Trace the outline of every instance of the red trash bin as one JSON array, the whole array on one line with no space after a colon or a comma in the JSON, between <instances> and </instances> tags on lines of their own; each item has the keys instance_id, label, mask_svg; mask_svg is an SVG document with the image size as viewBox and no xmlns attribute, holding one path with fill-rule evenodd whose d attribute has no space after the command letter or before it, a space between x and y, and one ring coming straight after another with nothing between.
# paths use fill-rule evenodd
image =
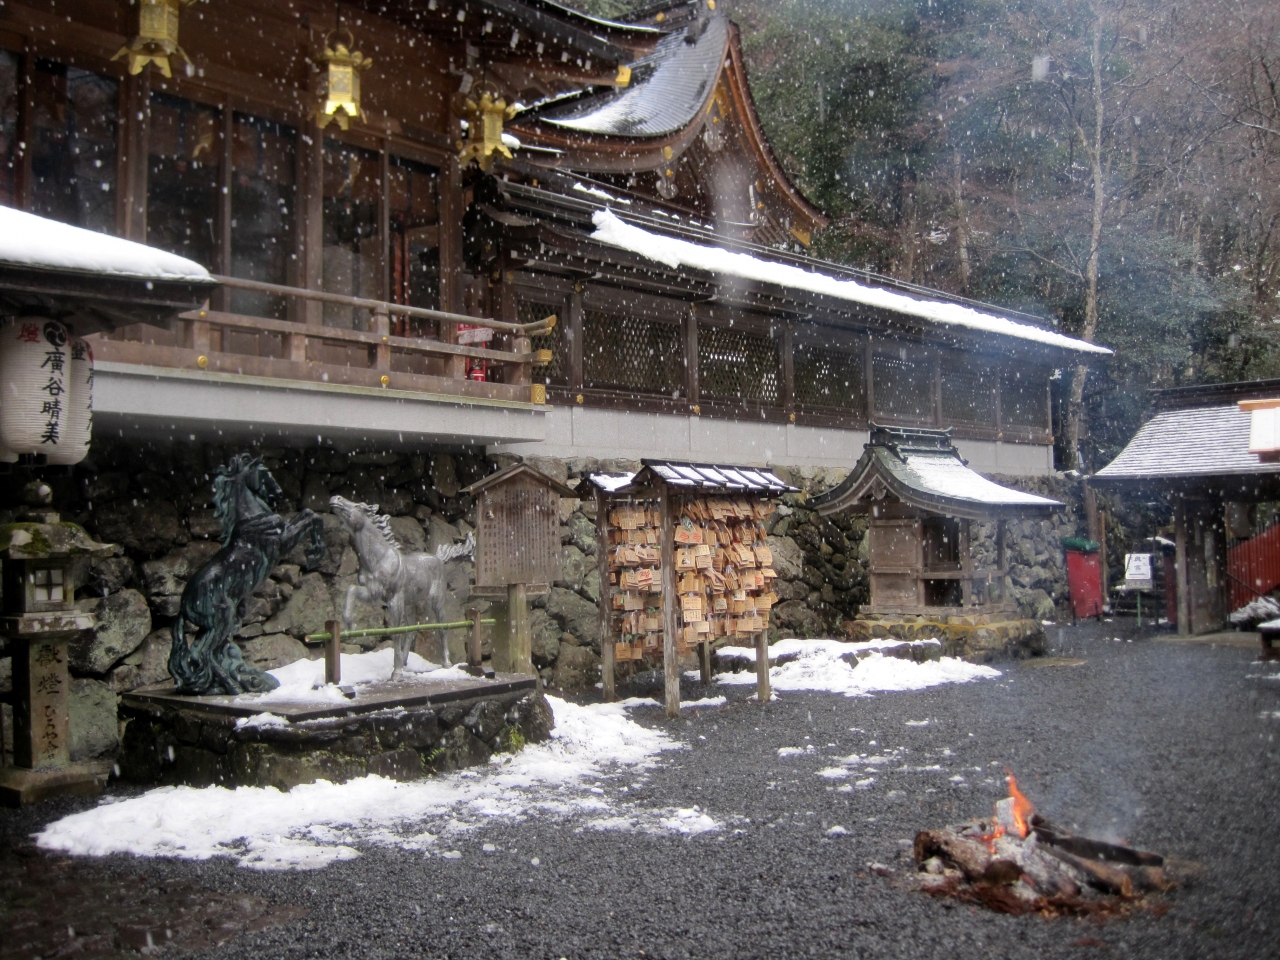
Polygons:
<instances>
[{"instance_id":1,"label":"red trash bin","mask_svg":"<svg viewBox=\"0 0 1280 960\"><path fill-rule=\"evenodd\" d=\"M1103 606L1099 545L1093 541L1074 538L1064 539L1066 550L1068 585L1072 607L1076 618L1100 616Z\"/></svg>"}]
</instances>

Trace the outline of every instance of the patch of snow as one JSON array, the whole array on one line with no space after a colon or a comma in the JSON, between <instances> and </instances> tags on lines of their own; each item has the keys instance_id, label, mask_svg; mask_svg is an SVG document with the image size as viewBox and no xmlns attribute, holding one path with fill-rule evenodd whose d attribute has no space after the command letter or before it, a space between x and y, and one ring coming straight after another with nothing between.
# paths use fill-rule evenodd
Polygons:
<instances>
[{"instance_id":1,"label":"patch of snow","mask_svg":"<svg viewBox=\"0 0 1280 960\"><path fill-rule=\"evenodd\" d=\"M503 145L512 150L519 150L522 146L522 142L515 136L506 132L502 132L501 138Z\"/></svg>"},{"instance_id":2,"label":"patch of snow","mask_svg":"<svg viewBox=\"0 0 1280 960\"><path fill-rule=\"evenodd\" d=\"M842 825L834 825L825 832L825 835L829 837L845 836L849 833Z\"/></svg>"},{"instance_id":3,"label":"patch of snow","mask_svg":"<svg viewBox=\"0 0 1280 960\"><path fill-rule=\"evenodd\" d=\"M614 802L591 789L618 770L642 771L653 766L662 753L683 746L663 733L633 723L619 704L577 705L548 696L557 723L548 742L494 757L487 766L403 783L373 775L341 784L319 781L282 792L274 788L161 787L135 797L107 800L88 810L51 822L36 838L40 848L79 855L101 856L122 853L198 860L229 856L242 866L260 869L315 869L360 856L358 846L390 846L431 854L443 839L496 820L521 821L536 817L598 819L608 828L663 834L695 834L713 829L714 819L701 812L694 817L681 810L643 808Z\"/></svg>"},{"instance_id":4,"label":"patch of snow","mask_svg":"<svg viewBox=\"0 0 1280 960\"><path fill-rule=\"evenodd\" d=\"M628 199L615 196L597 187L584 184L580 182L575 182L572 189L576 192L580 192L605 201L625 205L631 205L632 201Z\"/></svg>"},{"instance_id":5,"label":"patch of snow","mask_svg":"<svg viewBox=\"0 0 1280 960\"><path fill-rule=\"evenodd\" d=\"M925 719L927 720L911 721L905 721L905 725L912 727L921 727L928 726L931 720Z\"/></svg>"},{"instance_id":6,"label":"patch of snow","mask_svg":"<svg viewBox=\"0 0 1280 960\"><path fill-rule=\"evenodd\" d=\"M606 492L614 492L630 484L634 477L635 473L613 474L601 474L590 474L590 481L598 486Z\"/></svg>"},{"instance_id":7,"label":"patch of snow","mask_svg":"<svg viewBox=\"0 0 1280 960\"><path fill-rule=\"evenodd\" d=\"M963 327L1050 345L1080 353L1111 355L1107 348L955 303L924 300L905 294L815 272L791 265L764 260L746 254L655 234L623 221L611 211L605 210L593 214L594 231L592 239L617 248L627 250L672 268L686 267L810 292L917 317L946 325Z\"/></svg>"},{"instance_id":8,"label":"patch of snow","mask_svg":"<svg viewBox=\"0 0 1280 960\"><path fill-rule=\"evenodd\" d=\"M692 701L683 701L679 704L681 709L709 708L721 706L727 702L725 696L718 696ZM618 705L626 709L630 709L638 707L659 707L664 706L653 698L632 697L617 701Z\"/></svg>"},{"instance_id":9,"label":"patch of snow","mask_svg":"<svg viewBox=\"0 0 1280 960\"><path fill-rule=\"evenodd\" d=\"M193 261L149 246L51 220L5 206L0 206L0 261L40 269L56 269L169 281L206 281L211 279L207 269Z\"/></svg>"},{"instance_id":10,"label":"patch of snow","mask_svg":"<svg viewBox=\"0 0 1280 960\"><path fill-rule=\"evenodd\" d=\"M874 777L870 777L855 782L854 786L856 789L863 790L869 789L875 782L876 778Z\"/></svg>"},{"instance_id":11,"label":"patch of snow","mask_svg":"<svg viewBox=\"0 0 1280 960\"><path fill-rule=\"evenodd\" d=\"M277 727L287 726L290 722L283 717L267 712L247 717L238 718L235 725L237 729L250 728Z\"/></svg>"},{"instance_id":12,"label":"patch of snow","mask_svg":"<svg viewBox=\"0 0 1280 960\"><path fill-rule=\"evenodd\" d=\"M338 686L325 683L324 659L302 659L267 672L280 681L280 686L266 693L241 694L234 702L258 704L344 702L347 698ZM342 685L356 686L391 680L394 664L394 649L387 649L358 654L342 654L339 659ZM435 682L470 678L460 666L443 668L411 652L401 679L407 682Z\"/></svg>"},{"instance_id":13,"label":"patch of snow","mask_svg":"<svg viewBox=\"0 0 1280 960\"><path fill-rule=\"evenodd\" d=\"M828 767L817 771L816 775L828 779L846 779L849 775L849 771L843 767Z\"/></svg>"},{"instance_id":14,"label":"patch of snow","mask_svg":"<svg viewBox=\"0 0 1280 960\"><path fill-rule=\"evenodd\" d=\"M918 663L873 653L851 666L840 654L857 645L828 640L781 641L792 644L791 650L799 654L798 659L770 668L770 682L774 691L814 690L841 694L852 697L880 692L913 691L948 683L962 683L1000 677L1001 672L993 668L953 658ZM737 673L717 676L717 683L729 685L756 684L754 673ZM732 652L736 655L741 648L727 648L720 653Z\"/></svg>"},{"instance_id":15,"label":"patch of snow","mask_svg":"<svg viewBox=\"0 0 1280 960\"><path fill-rule=\"evenodd\" d=\"M777 753L780 758L785 758L814 753L814 747L810 745L805 747L784 747L778 748Z\"/></svg>"}]
</instances>

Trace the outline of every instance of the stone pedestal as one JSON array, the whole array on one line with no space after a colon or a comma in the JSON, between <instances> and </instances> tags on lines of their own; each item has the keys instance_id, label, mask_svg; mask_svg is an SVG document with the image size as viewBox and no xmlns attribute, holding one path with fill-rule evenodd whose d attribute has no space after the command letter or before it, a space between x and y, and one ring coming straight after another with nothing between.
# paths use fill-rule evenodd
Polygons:
<instances>
[{"instance_id":1,"label":"stone pedestal","mask_svg":"<svg viewBox=\"0 0 1280 960\"><path fill-rule=\"evenodd\" d=\"M995 613L982 615L962 614L916 615L868 614L843 624L845 635L853 641L892 639L907 641L935 639L941 641L943 654L976 662L987 662L997 659L1015 659L1043 655L1048 644L1040 621L1011 617L1007 614Z\"/></svg>"}]
</instances>

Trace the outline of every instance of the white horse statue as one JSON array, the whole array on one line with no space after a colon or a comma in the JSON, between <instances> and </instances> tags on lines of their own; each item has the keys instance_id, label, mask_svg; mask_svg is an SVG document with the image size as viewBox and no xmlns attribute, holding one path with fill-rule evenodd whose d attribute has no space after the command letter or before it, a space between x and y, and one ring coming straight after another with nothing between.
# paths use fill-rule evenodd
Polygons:
<instances>
[{"instance_id":1,"label":"white horse statue","mask_svg":"<svg viewBox=\"0 0 1280 960\"><path fill-rule=\"evenodd\" d=\"M471 533L463 544L448 544L438 547L434 554L404 551L389 527L389 516L378 514L378 505L352 502L340 496L330 498L330 509L349 527L351 542L359 560L358 583L348 587L343 614L344 628L353 629L353 609L357 600L386 607L388 626L403 626L415 623L445 622L447 590L445 564L473 554L475 542ZM404 670L415 633L394 635L394 678ZM442 664L449 665L447 641L441 637Z\"/></svg>"}]
</instances>

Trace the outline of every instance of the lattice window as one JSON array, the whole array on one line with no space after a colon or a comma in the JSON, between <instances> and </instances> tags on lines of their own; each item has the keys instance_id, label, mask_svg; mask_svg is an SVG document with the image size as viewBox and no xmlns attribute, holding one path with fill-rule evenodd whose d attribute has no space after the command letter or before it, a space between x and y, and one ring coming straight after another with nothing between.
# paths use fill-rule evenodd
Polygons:
<instances>
[{"instance_id":1,"label":"lattice window","mask_svg":"<svg viewBox=\"0 0 1280 960\"><path fill-rule=\"evenodd\" d=\"M780 403L782 392L781 363L777 344L770 335L751 333L743 330L717 327L700 327L698 337L699 386L702 398L776 405Z\"/></svg>"},{"instance_id":2,"label":"lattice window","mask_svg":"<svg viewBox=\"0 0 1280 960\"><path fill-rule=\"evenodd\" d=\"M956 422L994 426L996 421L995 398L996 375L991 371L980 367L964 366L965 358L951 358L954 365L942 371L942 415L945 422Z\"/></svg>"},{"instance_id":3,"label":"lattice window","mask_svg":"<svg viewBox=\"0 0 1280 960\"><path fill-rule=\"evenodd\" d=\"M1001 379L1001 423L1003 427L1027 427L1045 431L1049 430L1049 402L1047 376L1041 371L1006 371Z\"/></svg>"},{"instance_id":4,"label":"lattice window","mask_svg":"<svg viewBox=\"0 0 1280 960\"><path fill-rule=\"evenodd\" d=\"M932 421L934 409L933 366L928 358L912 357L904 347L893 353L875 353L872 359L874 402L876 412L895 417Z\"/></svg>"},{"instance_id":5,"label":"lattice window","mask_svg":"<svg viewBox=\"0 0 1280 960\"><path fill-rule=\"evenodd\" d=\"M535 368L533 374L536 383L545 380L555 383L565 382L567 378L568 361L567 348L563 334L565 327L563 313L563 309L556 305L534 301L520 300L517 305L518 321L523 324L536 322L552 314L558 314L557 324L549 333L531 338L532 351L543 349L551 350L553 355L552 363L545 367Z\"/></svg>"},{"instance_id":6,"label":"lattice window","mask_svg":"<svg viewBox=\"0 0 1280 960\"><path fill-rule=\"evenodd\" d=\"M797 403L836 408L861 413L865 408L865 398L862 354L826 349L805 345L797 345L794 350L795 395Z\"/></svg>"},{"instance_id":7,"label":"lattice window","mask_svg":"<svg viewBox=\"0 0 1280 960\"><path fill-rule=\"evenodd\" d=\"M683 344L679 326L672 323L632 316L625 316L585 310L583 318L583 378L588 387L624 389L642 393L678 397L683 389Z\"/></svg>"}]
</instances>

